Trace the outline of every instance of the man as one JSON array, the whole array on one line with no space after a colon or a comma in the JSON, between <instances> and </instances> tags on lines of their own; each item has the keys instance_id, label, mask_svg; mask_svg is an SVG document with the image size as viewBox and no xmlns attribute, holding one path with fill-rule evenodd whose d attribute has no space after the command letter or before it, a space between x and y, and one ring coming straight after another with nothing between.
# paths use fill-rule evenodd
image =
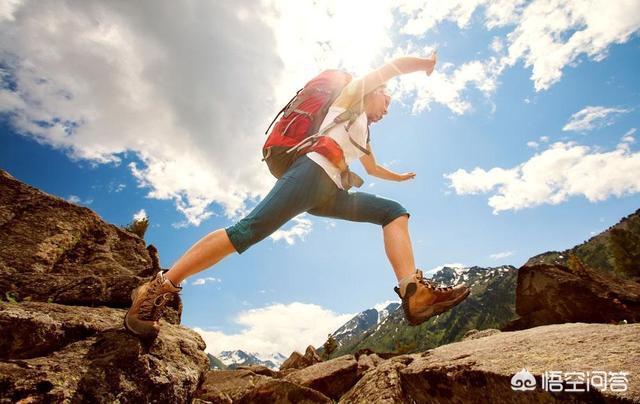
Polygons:
<instances>
[{"instance_id":1,"label":"man","mask_svg":"<svg viewBox=\"0 0 640 404\"><path fill-rule=\"evenodd\" d=\"M166 272L161 271L150 281L140 286L132 292L132 305L124 319L125 327L134 334L144 338L154 338L159 332L159 319L168 300L181 290L180 284L184 279L213 265L233 252L241 253L254 244L268 236L293 217L304 212L316 215L353 221L374 223L382 226L385 251L400 284L394 289L401 299L405 316L411 325L416 325L455 306L468 296L469 290L464 286L441 288L424 279L421 271L416 270L408 228L409 213L398 202L363 192L347 192L343 183L344 167L335 166L320 153L310 152L298 158L277 182L269 193L249 215L230 227L212 232L197 242ZM390 100L385 91L385 83L390 79L401 74L424 71L430 76L436 64L435 52L430 58L404 57L397 58L347 85L329 109L321 128L325 128L340 114L349 108L355 116L347 125L336 125L325 133L335 140L343 151L345 165L359 158L368 174L385 180L402 181L413 179L416 173L396 173L379 165L376 161L369 142L368 124L380 121L387 112Z\"/></svg>"}]
</instances>

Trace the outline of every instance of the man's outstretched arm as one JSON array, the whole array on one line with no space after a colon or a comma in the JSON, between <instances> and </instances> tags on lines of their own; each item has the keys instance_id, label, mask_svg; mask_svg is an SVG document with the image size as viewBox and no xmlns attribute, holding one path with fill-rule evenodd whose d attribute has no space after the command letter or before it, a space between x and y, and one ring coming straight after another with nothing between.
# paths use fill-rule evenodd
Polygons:
<instances>
[{"instance_id":1,"label":"man's outstretched arm","mask_svg":"<svg viewBox=\"0 0 640 404\"><path fill-rule=\"evenodd\" d=\"M371 150L370 145L367 145L367 149L369 150L370 154L362 156L360 160L367 173L372 176L383 179L387 180L396 181L403 181L413 179L416 175L415 173L411 172L399 174L392 171L380 165L376 162L374 154Z\"/></svg>"},{"instance_id":2,"label":"man's outstretched arm","mask_svg":"<svg viewBox=\"0 0 640 404\"><path fill-rule=\"evenodd\" d=\"M396 76L420 71L424 71L428 76L432 73L437 61L436 51L428 58L422 58L409 56L396 58L377 69L367 74L361 79L363 88L363 94L366 94Z\"/></svg>"}]
</instances>

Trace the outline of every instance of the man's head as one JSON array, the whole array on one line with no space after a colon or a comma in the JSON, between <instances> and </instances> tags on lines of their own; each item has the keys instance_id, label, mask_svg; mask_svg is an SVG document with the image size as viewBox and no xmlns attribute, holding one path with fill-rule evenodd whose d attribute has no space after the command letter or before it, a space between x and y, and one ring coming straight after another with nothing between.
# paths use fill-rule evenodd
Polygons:
<instances>
[{"instance_id":1,"label":"man's head","mask_svg":"<svg viewBox=\"0 0 640 404\"><path fill-rule=\"evenodd\" d=\"M364 112L365 112L370 123L376 122L382 119L382 118L386 113L391 100L391 98L386 91L386 85L382 85L365 95L363 102Z\"/></svg>"}]
</instances>

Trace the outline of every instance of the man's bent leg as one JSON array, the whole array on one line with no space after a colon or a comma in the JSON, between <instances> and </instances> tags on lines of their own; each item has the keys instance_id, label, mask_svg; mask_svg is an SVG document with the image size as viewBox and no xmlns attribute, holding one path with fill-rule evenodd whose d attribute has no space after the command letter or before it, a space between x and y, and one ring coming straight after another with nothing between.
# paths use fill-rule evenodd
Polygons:
<instances>
[{"instance_id":1,"label":"man's bent leg","mask_svg":"<svg viewBox=\"0 0 640 404\"><path fill-rule=\"evenodd\" d=\"M229 238L225 229L220 229L206 235L197 242L175 262L171 268L165 275L175 286L188 277L205 269L215 264L231 253L235 252L235 249Z\"/></svg>"},{"instance_id":2,"label":"man's bent leg","mask_svg":"<svg viewBox=\"0 0 640 404\"><path fill-rule=\"evenodd\" d=\"M411 242L408 230L408 220L409 214L403 206L396 201L368 193L339 191L333 199L309 211L310 214L360 222L366 222L381 225L383 229L385 251L398 280L408 277L416 270Z\"/></svg>"},{"instance_id":3,"label":"man's bent leg","mask_svg":"<svg viewBox=\"0 0 640 404\"><path fill-rule=\"evenodd\" d=\"M383 232L385 251L388 258L392 266L398 281L410 276L414 273L416 268L414 258L408 227L408 217L404 215L396 218L390 223L383 227Z\"/></svg>"},{"instance_id":4,"label":"man's bent leg","mask_svg":"<svg viewBox=\"0 0 640 404\"><path fill-rule=\"evenodd\" d=\"M252 245L273 233L287 221L325 199L333 185L329 179L321 181L325 175L321 168L305 156L298 159L282 177L278 180L272 189L258 205L245 217L232 226L214 231L201 239L188 250L173 266L165 276L176 285L188 277L205 269L215 264L231 253L235 252L242 253Z\"/></svg>"}]
</instances>

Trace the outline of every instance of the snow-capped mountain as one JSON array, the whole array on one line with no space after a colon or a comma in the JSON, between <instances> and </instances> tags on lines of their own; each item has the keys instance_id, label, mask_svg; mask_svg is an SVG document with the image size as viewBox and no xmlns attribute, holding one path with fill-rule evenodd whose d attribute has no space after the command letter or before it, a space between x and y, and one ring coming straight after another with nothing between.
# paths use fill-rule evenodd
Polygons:
<instances>
[{"instance_id":1,"label":"snow-capped mountain","mask_svg":"<svg viewBox=\"0 0 640 404\"><path fill-rule=\"evenodd\" d=\"M233 351L223 351L214 357L218 358L228 369L233 369L239 366L254 365L262 365L274 370L277 370L287 357L279 353L268 355L262 355L254 352L250 353L240 350L235 350Z\"/></svg>"},{"instance_id":2,"label":"snow-capped mountain","mask_svg":"<svg viewBox=\"0 0 640 404\"><path fill-rule=\"evenodd\" d=\"M338 348L348 345L354 340L358 340L366 333L377 328L386 318L400 306L399 302L386 302L383 304L377 305L373 308L368 309L359 313L347 322L332 334L338 345Z\"/></svg>"},{"instance_id":3,"label":"snow-capped mountain","mask_svg":"<svg viewBox=\"0 0 640 404\"><path fill-rule=\"evenodd\" d=\"M450 311L434 317L417 327L410 327L404 318L404 314L398 302L388 306L386 313L377 315L378 323L374 321L376 310L371 308L357 315L334 333L334 337L339 343L332 357L355 352L362 348L368 348L378 352L408 352L420 349L424 350L460 339L465 332L472 329L498 328L515 317L515 290L518 270L512 266L504 266L485 268L476 266L468 267L454 267L444 266L432 273L424 273L425 278L429 279L438 286L454 286L465 283L472 291L468 298Z\"/></svg>"}]
</instances>

